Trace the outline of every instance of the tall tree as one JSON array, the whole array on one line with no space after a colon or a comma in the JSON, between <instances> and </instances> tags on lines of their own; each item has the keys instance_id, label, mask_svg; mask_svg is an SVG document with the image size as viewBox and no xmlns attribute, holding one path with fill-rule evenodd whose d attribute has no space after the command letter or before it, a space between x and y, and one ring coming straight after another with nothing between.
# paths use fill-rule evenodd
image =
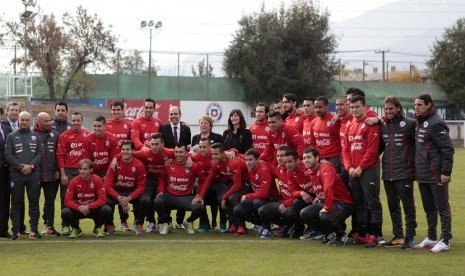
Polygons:
<instances>
[{"instance_id":1,"label":"tall tree","mask_svg":"<svg viewBox=\"0 0 465 276\"><path fill-rule=\"evenodd\" d=\"M85 70L91 66L96 69L106 66L111 66L111 62L116 51L115 46L117 39L111 32L111 27L106 27L96 14L91 15L80 5L75 14L65 13L62 19L62 26L57 22L54 15L42 15L37 19L24 22L6 22L10 35L28 50L26 60L20 60L39 68L49 88L50 97L53 101L58 97L64 99L68 98L70 90L82 97L92 86L85 77Z\"/></svg>"},{"instance_id":2,"label":"tall tree","mask_svg":"<svg viewBox=\"0 0 465 276\"><path fill-rule=\"evenodd\" d=\"M231 44L225 53L224 69L228 77L237 78L244 84L247 94L248 103L253 104L264 99L270 99L281 98L283 94L291 92L296 94L301 98L307 96L330 95L332 91L327 86L334 73L334 58L333 54L336 47L336 41L334 35L329 32L329 13L318 8L310 1L296 0L286 9L283 4L279 10L266 11L263 4L260 12L243 16L239 22L240 28L236 33Z\"/></svg>"},{"instance_id":3,"label":"tall tree","mask_svg":"<svg viewBox=\"0 0 465 276\"><path fill-rule=\"evenodd\" d=\"M214 77L213 71L213 67L211 64L205 65L205 59L203 59L197 64L197 68L196 68L192 65L191 69L193 77Z\"/></svg>"},{"instance_id":4,"label":"tall tree","mask_svg":"<svg viewBox=\"0 0 465 276\"><path fill-rule=\"evenodd\" d=\"M456 119L463 119L462 111L464 111L465 101L465 18L461 18L450 28L446 28L442 38L436 41L432 47L432 58L428 61L428 65L432 68L435 80L443 87L449 98L450 102L454 103L454 109L449 109L449 113Z\"/></svg>"}]
</instances>

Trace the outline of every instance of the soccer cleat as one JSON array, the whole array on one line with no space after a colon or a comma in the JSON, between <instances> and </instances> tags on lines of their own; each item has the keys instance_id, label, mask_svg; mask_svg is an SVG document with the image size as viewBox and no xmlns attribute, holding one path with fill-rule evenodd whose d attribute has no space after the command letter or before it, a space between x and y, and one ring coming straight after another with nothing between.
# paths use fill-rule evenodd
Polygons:
<instances>
[{"instance_id":1,"label":"soccer cleat","mask_svg":"<svg viewBox=\"0 0 465 276\"><path fill-rule=\"evenodd\" d=\"M421 243L414 246L415 249L430 249L434 247L434 246L439 242L435 240L431 240L429 237L426 237Z\"/></svg>"},{"instance_id":2,"label":"soccer cleat","mask_svg":"<svg viewBox=\"0 0 465 276\"><path fill-rule=\"evenodd\" d=\"M312 229L308 229L304 234L305 235L300 236L300 240L318 240L323 238L325 236L322 233L316 230Z\"/></svg>"},{"instance_id":3,"label":"soccer cleat","mask_svg":"<svg viewBox=\"0 0 465 276\"><path fill-rule=\"evenodd\" d=\"M404 244L401 247L401 249L413 249L414 247L414 243L413 238L408 238L408 237L404 240Z\"/></svg>"},{"instance_id":4,"label":"soccer cleat","mask_svg":"<svg viewBox=\"0 0 465 276\"><path fill-rule=\"evenodd\" d=\"M62 226L61 235L65 236L69 236L71 231L70 227L68 226L64 226L63 228Z\"/></svg>"},{"instance_id":5,"label":"soccer cleat","mask_svg":"<svg viewBox=\"0 0 465 276\"><path fill-rule=\"evenodd\" d=\"M134 230L137 236L142 235L143 235L144 231L143 233L143 225L141 224L135 224L133 227Z\"/></svg>"},{"instance_id":6,"label":"soccer cleat","mask_svg":"<svg viewBox=\"0 0 465 276\"><path fill-rule=\"evenodd\" d=\"M129 227L127 222L125 221L123 222L122 222L119 228L121 231L131 231L130 227Z\"/></svg>"},{"instance_id":7,"label":"soccer cleat","mask_svg":"<svg viewBox=\"0 0 465 276\"><path fill-rule=\"evenodd\" d=\"M176 225L175 223L175 228L178 229L183 229L184 227L182 223L177 223Z\"/></svg>"},{"instance_id":8,"label":"soccer cleat","mask_svg":"<svg viewBox=\"0 0 465 276\"><path fill-rule=\"evenodd\" d=\"M335 246L343 246L347 243L348 239L349 239L347 235L344 234L342 237L336 237L336 239L335 239L330 243L333 244Z\"/></svg>"},{"instance_id":9,"label":"soccer cleat","mask_svg":"<svg viewBox=\"0 0 465 276\"><path fill-rule=\"evenodd\" d=\"M220 233L224 234L227 233L227 229L228 231L226 224L220 224Z\"/></svg>"},{"instance_id":10,"label":"soccer cleat","mask_svg":"<svg viewBox=\"0 0 465 276\"><path fill-rule=\"evenodd\" d=\"M240 225L237 229L237 230L235 235L242 236L240 235L245 235L249 232L248 231L245 227L241 226Z\"/></svg>"},{"instance_id":11,"label":"soccer cleat","mask_svg":"<svg viewBox=\"0 0 465 276\"><path fill-rule=\"evenodd\" d=\"M41 236L38 231L31 230L29 234L29 238L32 239L40 239L41 237Z\"/></svg>"},{"instance_id":12,"label":"soccer cleat","mask_svg":"<svg viewBox=\"0 0 465 276\"><path fill-rule=\"evenodd\" d=\"M336 235L333 231L332 233L325 235L322 239L322 244L328 244L332 242L332 241L336 239Z\"/></svg>"},{"instance_id":13,"label":"soccer cleat","mask_svg":"<svg viewBox=\"0 0 465 276\"><path fill-rule=\"evenodd\" d=\"M197 232L200 233L205 233L211 230L212 228L208 225L204 226L200 226L197 228Z\"/></svg>"},{"instance_id":14,"label":"soccer cleat","mask_svg":"<svg viewBox=\"0 0 465 276\"><path fill-rule=\"evenodd\" d=\"M161 235L166 235L170 232L172 231L172 227L171 224L165 223L163 223L162 228L162 230L160 232Z\"/></svg>"},{"instance_id":15,"label":"soccer cleat","mask_svg":"<svg viewBox=\"0 0 465 276\"><path fill-rule=\"evenodd\" d=\"M252 225L248 230L254 231L258 231L260 229L260 225L252 224Z\"/></svg>"},{"instance_id":16,"label":"soccer cleat","mask_svg":"<svg viewBox=\"0 0 465 276\"><path fill-rule=\"evenodd\" d=\"M24 229L20 231L20 233L19 231L20 235L25 235L23 236L30 234L28 233L31 233L26 230Z\"/></svg>"},{"instance_id":17,"label":"soccer cleat","mask_svg":"<svg viewBox=\"0 0 465 276\"><path fill-rule=\"evenodd\" d=\"M273 236L271 231L269 229L263 228L263 230L261 232L260 237L259 235L260 239L272 238L271 237Z\"/></svg>"},{"instance_id":18,"label":"soccer cleat","mask_svg":"<svg viewBox=\"0 0 465 276\"><path fill-rule=\"evenodd\" d=\"M68 237L71 238L76 238L82 236L83 234L82 230L79 228L73 228L71 231L71 232Z\"/></svg>"},{"instance_id":19,"label":"soccer cleat","mask_svg":"<svg viewBox=\"0 0 465 276\"><path fill-rule=\"evenodd\" d=\"M189 222L185 221L184 223L183 221L183 226L184 226L183 228L185 229L187 233L191 234L195 234L194 225L194 223L193 222Z\"/></svg>"},{"instance_id":20,"label":"soccer cleat","mask_svg":"<svg viewBox=\"0 0 465 276\"><path fill-rule=\"evenodd\" d=\"M237 227L233 224L231 224L227 230L227 233L236 233L237 231Z\"/></svg>"},{"instance_id":21,"label":"soccer cleat","mask_svg":"<svg viewBox=\"0 0 465 276\"><path fill-rule=\"evenodd\" d=\"M379 238L374 235L366 235L364 238L364 243L366 248L374 247L378 246L379 242L378 239Z\"/></svg>"},{"instance_id":22,"label":"soccer cleat","mask_svg":"<svg viewBox=\"0 0 465 276\"><path fill-rule=\"evenodd\" d=\"M95 228L94 227L93 234L96 238L101 238L105 237L105 235L103 231L102 227L98 227L100 228Z\"/></svg>"},{"instance_id":23,"label":"soccer cleat","mask_svg":"<svg viewBox=\"0 0 465 276\"><path fill-rule=\"evenodd\" d=\"M147 225L146 233L155 233L159 232L158 229L158 227L156 223L154 222L149 222L148 227Z\"/></svg>"},{"instance_id":24,"label":"soccer cleat","mask_svg":"<svg viewBox=\"0 0 465 276\"><path fill-rule=\"evenodd\" d=\"M395 237L391 239L391 241L385 243L384 246L387 247L398 247L404 245L404 241L405 242L404 238Z\"/></svg>"},{"instance_id":25,"label":"soccer cleat","mask_svg":"<svg viewBox=\"0 0 465 276\"><path fill-rule=\"evenodd\" d=\"M18 233L14 232L11 236L11 240L16 240L20 239L20 235Z\"/></svg>"},{"instance_id":26,"label":"soccer cleat","mask_svg":"<svg viewBox=\"0 0 465 276\"><path fill-rule=\"evenodd\" d=\"M114 225L108 225L107 224L105 233L108 235L114 235L115 230L114 227L115 229Z\"/></svg>"},{"instance_id":27,"label":"soccer cleat","mask_svg":"<svg viewBox=\"0 0 465 276\"><path fill-rule=\"evenodd\" d=\"M382 236L378 236L377 238L378 242L377 244L378 246L382 246L386 243L383 237Z\"/></svg>"},{"instance_id":28,"label":"soccer cleat","mask_svg":"<svg viewBox=\"0 0 465 276\"><path fill-rule=\"evenodd\" d=\"M435 253L447 251L451 250L450 249L450 242L446 242L442 239L430 250L430 252Z\"/></svg>"},{"instance_id":29,"label":"soccer cleat","mask_svg":"<svg viewBox=\"0 0 465 276\"><path fill-rule=\"evenodd\" d=\"M46 226L42 232L43 235L60 236L60 234L54 227L50 227Z\"/></svg>"}]
</instances>

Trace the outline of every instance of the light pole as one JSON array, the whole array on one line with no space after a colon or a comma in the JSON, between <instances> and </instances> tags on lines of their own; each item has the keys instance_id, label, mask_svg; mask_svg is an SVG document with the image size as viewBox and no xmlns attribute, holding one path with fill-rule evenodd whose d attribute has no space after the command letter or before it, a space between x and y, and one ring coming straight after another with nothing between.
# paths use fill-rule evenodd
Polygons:
<instances>
[{"instance_id":1,"label":"light pole","mask_svg":"<svg viewBox=\"0 0 465 276\"><path fill-rule=\"evenodd\" d=\"M150 36L149 34L150 39L149 50L149 57L148 78L148 97L150 97L151 86L151 82L150 78L152 69L152 59L151 55L152 49L152 31L155 30L161 30L162 25L162 21L157 21L156 24L154 20L149 20L148 22L144 20L145 21L141 21L140 25L140 29L143 30L149 30Z\"/></svg>"},{"instance_id":2,"label":"light pole","mask_svg":"<svg viewBox=\"0 0 465 276\"><path fill-rule=\"evenodd\" d=\"M23 37L24 55L24 61L23 59L24 65L24 74L26 77L27 73L27 61L26 63L27 55L27 22L33 18L36 14L34 11L34 8L36 5L37 0L22 0L22 2L25 8L23 13L20 14L21 18L24 22L24 33Z\"/></svg>"}]
</instances>

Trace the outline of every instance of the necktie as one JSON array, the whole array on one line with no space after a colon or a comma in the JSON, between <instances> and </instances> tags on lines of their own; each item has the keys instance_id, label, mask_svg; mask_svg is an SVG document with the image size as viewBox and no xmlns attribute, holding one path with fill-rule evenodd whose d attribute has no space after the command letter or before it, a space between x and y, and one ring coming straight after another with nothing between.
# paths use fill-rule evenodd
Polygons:
<instances>
[{"instance_id":1,"label":"necktie","mask_svg":"<svg viewBox=\"0 0 465 276\"><path fill-rule=\"evenodd\" d=\"M0 126L0 145L4 143L4 137L3 128L2 130Z\"/></svg>"},{"instance_id":2,"label":"necktie","mask_svg":"<svg viewBox=\"0 0 465 276\"><path fill-rule=\"evenodd\" d=\"M177 145L178 143L177 127L178 126L175 126L173 127L174 131L173 129L174 144Z\"/></svg>"},{"instance_id":3,"label":"necktie","mask_svg":"<svg viewBox=\"0 0 465 276\"><path fill-rule=\"evenodd\" d=\"M12 131L16 131L17 129L17 123L13 123L12 126Z\"/></svg>"}]
</instances>

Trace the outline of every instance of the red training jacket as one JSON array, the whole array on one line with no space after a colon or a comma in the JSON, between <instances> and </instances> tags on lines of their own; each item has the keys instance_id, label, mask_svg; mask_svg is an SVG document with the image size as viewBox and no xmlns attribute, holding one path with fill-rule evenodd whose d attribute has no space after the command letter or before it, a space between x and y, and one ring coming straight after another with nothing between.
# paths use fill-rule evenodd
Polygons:
<instances>
[{"instance_id":1,"label":"red training jacket","mask_svg":"<svg viewBox=\"0 0 465 276\"><path fill-rule=\"evenodd\" d=\"M303 129L303 123L306 119L307 118L304 113L300 114L294 113L293 114L289 114L286 119L285 122L286 125L291 126L297 129L299 133L302 133Z\"/></svg>"},{"instance_id":2,"label":"red training jacket","mask_svg":"<svg viewBox=\"0 0 465 276\"><path fill-rule=\"evenodd\" d=\"M110 133L106 132L103 137L96 137L95 133L91 133L86 137L84 147L84 158L90 159L93 163L93 168L94 172L106 172L110 164L113 159L120 151L118 146L118 142L115 136Z\"/></svg>"},{"instance_id":3,"label":"red training jacket","mask_svg":"<svg viewBox=\"0 0 465 276\"><path fill-rule=\"evenodd\" d=\"M147 174L147 177L153 177L158 178L161 174L166 161L169 159L174 159L174 149L162 148L162 153L158 154L153 153L152 149L146 149L134 152L134 157L138 159L144 163Z\"/></svg>"},{"instance_id":4,"label":"red training jacket","mask_svg":"<svg viewBox=\"0 0 465 276\"><path fill-rule=\"evenodd\" d=\"M266 199L270 197L274 199L279 199L279 193L276 185L274 176L268 165L260 162L253 170L249 170L250 181L252 186L253 192L245 195L247 199L251 200L256 199Z\"/></svg>"},{"instance_id":5,"label":"red training jacket","mask_svg":"<svg viewBox=\"0 0 465 276\"><path fill-rule=\"evenodd\" d=\"M149 119L145 117L141 117L134 120L131 125L131 139L134 143L137 151L144 146L150 148L151 135L158 132L162 125L161 119L153 117Z\"/></svg>"},{"instance_id":6,"label":"red training jacket","mask_svg":"<svg viewBox=\"0 0 465 276\"><path fill-rule=\"evenodd\" d=\"M304 165L303 162L299 162L297 169L295 171L291 171L287 170L287 172L288 184L291 191L292 196L295 198L299 198L301 197L300 193L303 191L309 193L314 193L313 185L312 184L311 177Z\"/></svg>"},{"instance_id":7,"label":"red training jacket","mask_svg":"<svg viewBox=\"0 0 465 276\"><path fill-rule=\"evenodd\" d=\"M123 140L130 140L131 135L131 123L128 119L124 119L120 120L108 119L106 125L107 126L106 131L114 135L116 138L118 142L118 146L120 147Z\"/></svg>"},{"instance_id":8,"label":"red training jacket","mask_svg":"<svg viewBox=\"0 0 465 276\"><path fill-rule=\"evenodd\" d=\"M267 137L269 131L270 133L270 129L266 120L264 122L258 123L257 122L251 125L249 129L252 135L252 148L257 150L260 154L264 151L266 147L268 142Z\"/></svg>"},{"instance_id":9,"label":"red training jacket","mask_svg":"<svg viewBox=\"0 0 465 276\"><path fill-rule=\"evenodd\" d=\"M78 162L83 158L84 154L84 150L85 138L89 135L89 131L81 128L78 132L72 129L68 129L59 136L58 145L56 156L58 165L58 168L79 168Z\"/></svg>"},{"instance_id":10,"label":"red training jacket","mask_svg":"<svg viewBox=\"0 0 465 276\"><path fill-rule=\"evenodd\" d=\"M260 159L268 162L272 162L273 164L277 164L276 154L279 146L286 145L293 149L297 150L299 156L302 156L305 146L303 142L302 136L295 127L290 126L283 124L278 130L269 132L267 137L268 139L268 143L266 148L262 154L260 155Z\"/></svg>"},{"instance_id":11,"label":"red training jacket","mask_svg":"<svg viewBox=\"0 0 465 276\"><path fill-rule=\"evenodd\" d=\"M311 141L313 138L311 135L311 130L313 127L313 123L314 119L318 116L313 116L315 117L307 117L305 121L303 123L303 127L302 136L306 147L312 146L311 145Z\"/></svg>"},{"instance_id":12,"label":"red training jacket","mask_svg":"<svg viewBox=\"0 0 465 276\"><path fill-rule=\"evenodd\" d=\"M190 168L186 168L186 164L178 164L177 162L173 162L168 165L163 167L162 173L159 179L158 188L157 186L158 193L162 193L167 192L176 196L185 196L193 194L194 183L196 178L200 176L200 167L194 162Z\"/></svg>"},{"instance_id":13,"label":"red training jacket","mask_svg":"<svg viewBox=\"0 0 465 276\"><path fill-rule=\"evenodd\" d=\"M64 200L64 205L74 210L78 210L78 207L85 205L88 205L89 209L97 209L106 204L106 192L104 184L102 179L98 176L92 173L89 180L83 180L79 175L73 178L69 183L66 194Z\"/></svg>"},{"instance_id":14,"label":"red training jacket","mask_svg":"<svg viewBox=\"0 0 465 276\"><path fill-rule=\"evenodd\" d=\"M318 117L313 120L313 127L311 130L311 146L315 148L319 151L321 159L324 159L339 156L341 155L340 128L340 123L338 120L334 125L331 121L334 115L328 112L323 118Z\"/></svg>"},{"instance_id":15,"label":"red training jacket","mask_svg":"<svg viewBox=\"0 0 465 276\"><path fill-rule=\"evenodd\" d=\"M119 192L131 192L130 196L133 200L137 198L145 191L146 176L146 172L143 163L134 157L130 162L124 162L121 157L118 157L117 160L116 168L114 169L110 167L108 168L107 175L105 179L105 185L108 195L115 199L117 199L119 195Z\"/></svg>"}]
</instances>

